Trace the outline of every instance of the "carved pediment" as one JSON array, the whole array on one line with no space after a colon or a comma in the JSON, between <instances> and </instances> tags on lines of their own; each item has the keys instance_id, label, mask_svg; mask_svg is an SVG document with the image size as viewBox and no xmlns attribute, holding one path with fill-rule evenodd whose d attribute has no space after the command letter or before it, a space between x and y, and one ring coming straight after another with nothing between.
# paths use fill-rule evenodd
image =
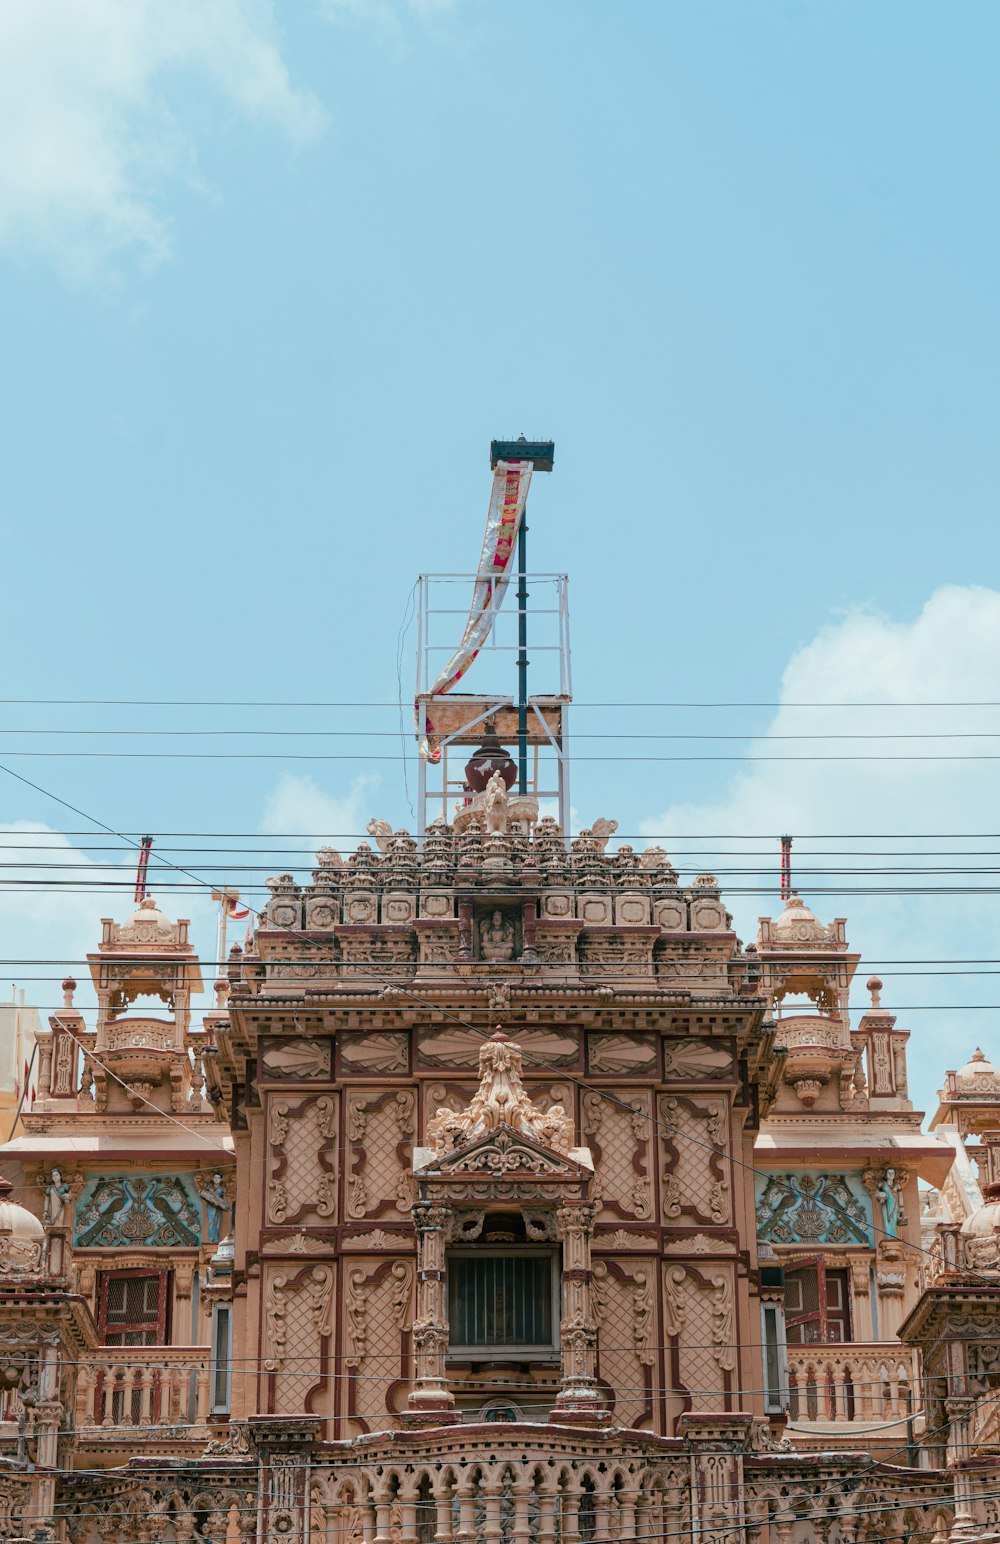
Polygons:
<instances>
[{"instance_id":1,"label":"carved pediment","mask_svg":"<svg viewBox=\"0 0 1000 1544\"><path fill-rule=\"evenodd\" d=\"M513 1176L571 1183L577 1185L591 1177L592 1168L583 1160L586 1150L577 1148L580 1158L565 1155L545 1146L509 1125L501 1124L492 1131L456 1146L446 1152L431 1154L425 1149L417 1152L416 1178L442 1181L467 1179L471 1177L504 1179Z\"/></svg>"}]
</instances>

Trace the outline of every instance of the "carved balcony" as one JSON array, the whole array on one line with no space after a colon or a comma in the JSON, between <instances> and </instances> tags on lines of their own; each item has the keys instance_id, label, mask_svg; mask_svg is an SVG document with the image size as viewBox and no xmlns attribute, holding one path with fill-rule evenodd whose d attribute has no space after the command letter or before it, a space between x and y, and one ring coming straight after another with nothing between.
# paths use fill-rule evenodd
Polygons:
<instances>
[{"instance_id":1,"label":"carved balcony","mask_svg":"<svg viewBox=\"0 0 1000 1544\"><path fill-rule=\"evenodd\" d=\"M858 1343L860 1342L788 1346L787 1354L790 1423L806 1431L815 1426L817 1436L845 1428L878 1427L896 1421L889 1434L897 1447L906 1442L906 1419L914 1414L919 1399L918 1370L914 1351L896 1342Z\"/></svg>"},{"instance_id":2,"label":"carved balcony","mask_svg":"<svg viewBox=\"0 0 1000 1544\"><path fill-rule=\"evenodd\" d=\"M192 1435L188 1422L206 1436L209 1410L210 1350L204 1346L161 1346L127 1347L97 1347L92 1365L80 1368L77 1387L76 1420L78 1434L86 1440L133 1441L136 1429L143 1429L154 1441L158 1434L168 1441L176 1428L188 1436Z\"/></svg>"}]
</instances>

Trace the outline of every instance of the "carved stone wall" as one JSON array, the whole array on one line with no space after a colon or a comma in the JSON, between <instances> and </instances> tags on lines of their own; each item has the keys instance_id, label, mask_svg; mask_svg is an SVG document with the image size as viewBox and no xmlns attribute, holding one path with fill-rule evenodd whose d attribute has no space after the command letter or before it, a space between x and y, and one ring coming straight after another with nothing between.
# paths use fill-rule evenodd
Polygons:
<instances>
[{"instance_id":1,"label":"carved stone wall","mask_svg":"<svg viewBox=\"0 0 1000 1544\"><path fill-rule=\"evenodd\" d=\"M650 1093L630 1088L585 1092L582 1097L583 1136L594 1158L595 1174L592 1192L602 1222L614 1219L646 1221L653 1216L653 1194L649 1155L652 1151L652 1103Z\"/></svg>"},{"instance_id":2,"label":"carved stone wall","mask_svg":"<svg viewBox=\"0 0 1000 1544\"><path fill-rule=\"evenodd\" d=\"M345 1214L348 1219L399 1218L409 1215L414 1199L412 1184L412 1153L416 1132L416 1091L408 1088L351 1089L346 1095L346 1187Z\"/></svg>"},{"instance_id":3,"label":"carved stone wall","mask_svg":"<svg viewBox=\"0 0 1000 1544\"><path fill-rule=\"evenodd\" d=\"M654 1371L659 1334L656 1295L656 1263L650 1260L618 1258L596 1258L593 1265L592 1300L594 1317L598 1327L598 1380L613 1406L613 1421L618 1425L648 1429L652 1424Z\"/></svg>"},{"instance_id":4,"label":"carved stone wall","mask_svg":"<svg viewBox=\"0 0 1000 1544\"><path fill-rule=\"evenodd\" d=\"M265 1266L263 1281L263 1335L264 1367L268 1375L267 1414L323 1413L316 1406L329 1404L329 1375L326 1359L334 1330L334 1311L338 1265L331 1259L298 1267L278 1264Z\"/></svg>"},{"instance_id":5,"label":"carved stone wall","mask_svg":"<svg viewBox=\"0 0 1000 1544\"><path fill-rule=\"evenodd\" d=\"M331 1092L294 1097L271 1093L267 1097L267 1132L270 1160L266 1202L267 1225L297 1224L308 1220L330 1223L336 1219L338 1210L337 1136L338 1132L339 1094Z\"/></svg>"},{"instance_id":6,"label":"carved stone wall","mask_svg":"<svg viewBox=\"0 0 1000 1544\"><path fill-rule=\"evenodd\" d=\"M347 1375L341 1382L340 1405L346 1421L345 1434L350 1435L394 1427L409 1390L411 1330L414 1314L415 1269L413 1260L352 1258L344 1264L341 1340L343 1347L342 1363Z\"/></svg>"},{"instance_id":7,"label":"carved stone wall","mask_svg":"<svg viewBox=\"0 0 1000 1544\"><path fill-rule=\"evenodd\" d=\"M657 1101L661 1158L661 1208L664 1221L682 1219L708 1225L728 1224L732 1218L727 1122L729 1106L723 1097L661 1095Z\"/></svg>"}]
</instances>

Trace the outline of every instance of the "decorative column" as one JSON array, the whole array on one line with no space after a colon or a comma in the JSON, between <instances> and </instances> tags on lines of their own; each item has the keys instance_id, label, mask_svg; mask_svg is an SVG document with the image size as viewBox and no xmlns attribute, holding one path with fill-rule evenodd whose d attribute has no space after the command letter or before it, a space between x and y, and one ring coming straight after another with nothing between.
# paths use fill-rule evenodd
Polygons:
<instances>
[{"instance_id":1,"label":"decorative column","mask_svg":"<svg viewBox=\"0 0 1000 1544\"><path fill-rule=\"evenodd\" d=\"M549 1418L551 1422L591 1426L606 1425L610 1419L605 1400L596 1382L596 1352L597 1330L592 1308L591 1242L596 1208L592 1202L577 1202L560 1206L556 1214L557 1225L563 1245L562 1280L562 1320L560 1328L561 1367L561 1390Z\"/></svg>"},{"instance_id":2,"label":"decorative column","mask_svg":"<svg viewBox=\"0 0 1000 1544\"><path fill-rule=\"evenodd\" d=\"M521 959L521 964L533 964L538 962L538 956L536 946L537 901L534 896L522 902L522 915L523 945Z\"/></svg>"},{"instance_id":3,"label":"decorative column","mask_svg":"<svg viewBox=\"0 0 1000 1544\"><path fill-rule=\"evenodd\" d=\"M417 1236L417 1309L412 1331L415 1357L415 1379L404 1419L408 1425L433 1425L453 1423L459 1419L453 1394L447 1385L445 1359L449 1337L445 1251L451 1230L452 1208L445 1204L420 1199L413 1207L412 1214Z\"/></svg>"}]
</instances>

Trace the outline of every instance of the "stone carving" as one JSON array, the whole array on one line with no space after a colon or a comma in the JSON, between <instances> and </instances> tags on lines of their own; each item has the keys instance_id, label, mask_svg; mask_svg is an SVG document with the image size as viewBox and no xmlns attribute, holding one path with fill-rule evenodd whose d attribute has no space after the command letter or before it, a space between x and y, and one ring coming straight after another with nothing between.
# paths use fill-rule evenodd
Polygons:
<instances>
[{"instance_id":1,"label":"stone carving","mask_svg":"<svg viewBox=\"0 0 1000 1544\"><path fill-rule=\"evenodd\" d=\"M53 1168L44 1195L43 1222L47 1227L58 1228L62 1226L67 1208L72 1200L72 1187L63 1180L61 1172L58 1168Z\"/></svg>"},{"instance_id":2,"label":"stone carving","mask_svg":"<svg viewBox=\"0 0 1000 1544\"><path fill-rule=\"evenodd\" d=\"M507 1011L510 1007L510 986L508 982L497 982L488 984L488 1010L493 1011Z\"/></svg>"},{"instance_id":3,"label":"stone carving","mask_svg":"<svg viewBox=\"0 0 1000 1544\"><path fill-rule=\"evenodd\" d=\"M478 1062L481 1038L472 1031L456 1028L424 1032L419 1041L418 1055L421 1063L434 1066L475 1067ZM576 1035L570 1031L527 1029L519 1032L518 1041L523 1053L550 1066L572 1065L578 1059L578 1044Z\"/></svg>"},{"instance_id":4,"label":"stone carving","mask_svg":"<svg viewBox=\"0 0 1000 1544\"><path fill-rule=\"evenodd\" d=\"M598 1260L593 1267L592 1294L593 1316L598 1328L599 1367L601 1378L616 1390L615 1422L626 1427L639 1425L649 1414L649 1389L644 1369L654 1364L652 1346L653 1302L649 1267L635 1263L625 1264Z\"/></svg>"},{"instance_id":5,"label":"stone carving","mask_svg":"<svg viewBox=\"0 0 1000 1544\"><path fill-rule=\"evenodd\" d=\"M870 1202L856 1187L857 1182L852 1175L800 1172L757 1178L757 1238L773 1243L804 1243L811 1244L859 1243L874 1247L873 1226Z\"/></svg>"},{"instance_id":6,"label":"stone carving","mask_svg":"<svg viewBox=\"0 0 1000 1544\"><path fill-rule=\"evenodd\" d=\"M581 832L581 836L592 839L592 850L599 853L604 853L609 840L618 829L618 822L601 817L594 821L589 829Z\"/></svg>"},{"instance_id":7,"label":"stone carving","mask_svg":"<svg viewBox=\"0 0 1000 1544\"><path fill-rule=\"evenodd\" d=\"M196 1181L197 1192L205 1204L207 1217L207 1237L209 1242L219 1243L223 1219L229 1215L230 1203L226 1185L220 1171L214 1171L210 1178Z\"/></svg>"},{"instance_id":8,"label":"stone carving","mask_svg":"<svg viewBox=\"0 0 1000 1544\"><path fill-rule=\"evenodd\" d=\"M367 1071L386 1073L406 1070L408 1063L408 1043L406 1034L380 1033L367 1034L343 1034L340 1043L341 1062L348 1067L358 1066Z\"/></svg>"},{"instance_id":9,"label":"stone carving","mask_svg":"<svg viewBox=\"0 0 1000 1544\"><path fill-rule=\"evenodd\" d=\"M392 845L393 829L390 823L382 819L373 818L367 823L366 830L373 839L380 852L387 853Z\"/></svg>"},{"instance_id":10,"label":"stone carving","mask_svg":"<svg viewBox=\"0 0 1000 1544\"><path fill-rule=\"evenodd\" d=\"M661 1175L663 1208L666 1215L674 1219L686 1213L700 1222L726 1223L731 1215L726 1144L726 1107L719 1099L703 1102L679 1096L660 1096L659 1111L663 1159Z\"/></svg>"},{"instance_id":11,"label":"stone carving","mask_svg":"<svg viewBox=\"0 0 1000 1544\"><path fill-rule=\"evenodd\" d=\"M409 1185L411 1137L414 1129L415 1095L410 1089L390 1090L383 1093L361 1092L351 1095L348 1106L348 1134L351 1144L347 1213L349 1217L381 1216L388 1212L407 1213L412 1203Z\"/></svg>"},{"instance_id":12,"label":"stone carving","mask_svg":"<svg viewBox=\"0 0 1000 1544\"><path fill-rule=\"evenodd\" d=\"M714 1078L721 1076L730 1069L732 1059L728 1051L701 1040L684 1040L676 1042L665 1041L664 1046L664 1067L666 1076L690 1079Z\"/></svg>"},{"instance_id":13,"label":"stone carving","mask_svg":"<svg viewBox=\"0 0 1000 1544\"><path fill-rule=\"evenodd\" d=\"M279 1224L300 1219L312 1211L324 1218L333 1217L336 1207L336 1176L325 1157L336 1142L337 1108L334 1098L307 1096L296 1104L270 1096L268 1113L269 1135L274 1166L269 1181L268 1220Z\"/></svg>"},{"instance_id":14,"label":"stone carving","mask_svg":"<svg viewBox=\"0 0 1000 1544\"><path fill-rule=\"evenodd\" d=\"M881 1235L887 1239L896 1239L900 1224L906 1225L906 1218L903 1206L903 1186L904 1172L890 1166L880 1171L870 1170L865 1171L864 1178L865 1185L878 1203L881 1217Z\"/></svg>"},{"instance_id":15,"label":"stone carving","mask_svg":"<svg viewBox=\"0 0 1000 1544\"><path fill-rule=\"evenodd\" d=\"M479 923L480 951L482 959L497 962L507 962L513 959L515 935L514 921L499 909L495 909Z\"/></svg>"},{"instance_id":16,"label":"stone carving","mask_svg":"<svg viewBox=\"0 0 1000 1544\"><path fill-rule=\"evenodd\" d=\"M605 1095L591 1090L583 1096L584 1131L593 1149L595 1164L595 1179L591 1194L601 1213L611 1213L623 1218L649 1219L652 1214L652 1192L646 1159L650 1125L649 1111L645 1096Z\"/></svg>"},{"instance_id":17,"label":"stone carving","mask_svg":"<svg viewBox=\"0 0 1000 1544\"><path fill-rule=\"evenodd\" d=\"M654 1248L657 1242L656 1237L648 1234L627 1232L623 1227L606 1236L601 1235L601 1247L621 1251L637 1248L641 1249Z\"/></svg>"},{"instance_id":18,"label":"stone carving","mask_svg":"<svg viewBox=\"0 0 1000 1544\"><path fill-rule=\"evenodd\" d=\"M568 1153L573 1137L573 1126L561 1104L554 1104L545 1112L533 1104L521 1080L522 1061L520 1046L498 1029L482 1046L479 1057L480 1085L469 1106L463 1112L440 1108L427 1126L427 1139L436 1152L442 1153L493 1133L504 1125L560 1153Z\"/></svg>"},{"instance_id":19,"label":"stone carving","mask_svg":"<svg viewBox=\"0 0 1000 1544\"><path fill-rule=\"evenodd\" d=\"M599 1034L591 1037L589 1045L589 1057L591 1069L616 1074L625 1074L648 1071L654 1066L656 1058L656 1044L651 1036L615 1034Z\"/></svg>"},{"instance_id":20,"label":"stone carving","mask_svg":"<svg viewBox=\"0 0 1000 1544\"><path fill-rule=\"evenodd\" d=\"M486 785L483 804L483 812L487 832L505 834L508 828L509 811L507 786L500 771L495 771Z\"/></svg>"},{"instance_id":21,"label":"stone carving","mask_svg":"<svg viewBox=\"0 0 1000 1544\"><path fill-rule=\"evenodd\" d=\"M304 1039L269 1045L262 1058L264 1068L288 1077L310 1077L330 1075L330 1044L326 1042L310 1039Z\"/></svg>"},{"instance_id":22,"label":"stone carving","mask_svg":"<svg viewBox=\"0 0 1000 1544\"><path fill-rule=\"evenodd\" d=\"M733 1287L731 1277L727 1274L719 1273L711 1277L712 1317L712 1340L716 1359L721 1369L732 1371L735 1366L735 1333Z\"/></svg>"},{"instance_id":23,"label":"stone carving","mask_svg":"<svg viewBox=\"0 0 1000 1544\"><path fill-rule=\"evenodd\" d=\"M87 1181L77 1201L75 1214L74 1247L129 1247L160 1248L197 1246L201 1240L201 1207L188 1177L169 1175L141 1176L133 1174L99 1176Z\"/></svg>"}]
</instances>

